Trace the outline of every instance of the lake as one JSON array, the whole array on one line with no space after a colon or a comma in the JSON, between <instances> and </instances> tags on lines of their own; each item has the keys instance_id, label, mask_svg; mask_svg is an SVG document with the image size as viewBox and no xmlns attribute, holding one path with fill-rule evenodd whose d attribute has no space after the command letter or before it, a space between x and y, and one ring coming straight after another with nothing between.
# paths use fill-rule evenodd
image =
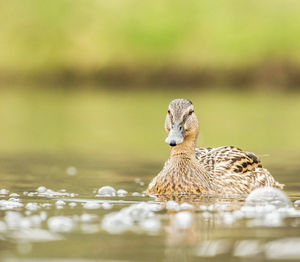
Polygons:
<instances>
[{"instance_id":1,"label":"lake","mask_svg":"<svg viewBox=\"0 0 300 262\"><path fill-rule=\"evenodd\" d=\"M300 95L296 93L273 92L266 90L240 92L215 88L197 91L186 88L140 89L128 90L94 87L14 87L0 89L1 116L0 181L0 261L202 261L274 261L300 260L300 195L299 162L300 150L299 129ZM144 194L150 180L159 172L168 156L168 145L164 143L165 136L163 125L169 101L179 96L193 100L200 125L199 145L204 146L234 145L258 154L264 165L280 183L286 184L284 191L290 200L283 206L275 203L253 208L239 198L232 199L203 196L182 202L160 201Z\"/></svg>"}]
</instances>

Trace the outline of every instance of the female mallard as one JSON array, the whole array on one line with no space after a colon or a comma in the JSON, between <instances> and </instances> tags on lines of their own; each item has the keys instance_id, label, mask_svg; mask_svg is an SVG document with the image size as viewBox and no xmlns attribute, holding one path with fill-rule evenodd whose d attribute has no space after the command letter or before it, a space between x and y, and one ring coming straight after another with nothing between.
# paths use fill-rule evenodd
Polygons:
<instances>
[{"instance_id":1,"label":"female mallard","mask_svg":"<svg viewBox=\"0 0 300 262\"><path fill-rule=\"evenodd\" d=\"M253 153L245 152L240 149L231 146L227 146L215 148L196 148L196 142L198 135L198 120L194 112L194 108L192 102L184 99L176 99L170 103L165 122L165 129L168 135L165 141L172 147L170 157L166 162L162 170L152 181L148 186L147 193L151 195L170 194L220 194L224 195L241 194L247 194L259 187L269 186L283 189L283 185L276 182L270 173L262 167L260 160Z\"/></svg>"}]
</instances>

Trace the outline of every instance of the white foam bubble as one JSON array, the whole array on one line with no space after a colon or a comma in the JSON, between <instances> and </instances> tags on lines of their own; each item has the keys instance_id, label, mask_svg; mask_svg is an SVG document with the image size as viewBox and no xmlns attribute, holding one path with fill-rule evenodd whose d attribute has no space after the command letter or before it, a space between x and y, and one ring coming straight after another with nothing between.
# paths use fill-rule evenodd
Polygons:
<instances>
[{"instance_id":1,"label":"white foam bubble","mask_svg":"<svg viewBox=\"0 0 300 262\"><path fill-rule=\"evenodd\" d=\"M262 188L258 188L251 192L246 199L245 204L245 206L260 206L273 205L276 207L286 207L291 206L290 201L284 192L276 188L270 187L264 187Z\"/></svg>"},{"instance_id":2,"label":"white foam bubble","mask_svg":"<svg viewBox=\"0 0 300 262\"><path fill-rule=\"evenodd\" d=\"M19 202L22 201L18 198L12 197L7 200L9 201Z\"/></svg>"},{"instance_id":3,"label":"white foam bubble","mask_svg":"<svg viewBox=\"0 0 300 262\"><path fill-rule=\"evenodd\" d=\"M206 211L202 213L202 216L203 218L208 220L209 219L212 217L212 214L209 212Z\"/></svg>"},{"instance_id":4,"label":"white foam bubble","mask_svg":"<svg viewBox=\"0 0 300 262\"><path fill-rule=\"evenodd\" d=\"M66 192L66 189L61 189L60 192L57 192L51 189L46 189L46 188L42 186L37 189L39 191L37 192L32 192L28 193L28 196L32 196L37 195L43 197L51 198L56 196L61 197L67 196L69 197L73 197L77 194L71 193Z\"/></svg>"},{"instance_id":5,"label":"white foam bubble","mask_svg":"<svg viewBox=\"0 0 300 262\"><path fill-rule=\"evenodd\" d=\"M41 186L37 188L37 192L42 193L46 192L47 190L47 188L43 186Z\"/></svg>"},{"instance_id":6,"label":"white foam bubble","mask_svg":"<svg viewBox=\"0 0 300 262\"><path fill-rule=\"evenodd\" d=\"M86 202L85 204L84 202L83 208L88 209L99 209L101 206L101 204L96 202Z\"/></svg>"},{"instance_id":7,"label":"white foam bubble","mask_svg":"<svg viewBox=\"0 0 300 262\"><path fill-rule=\"evenodd\" d=\"M110 203L105 201L105 202L102 203L102 205L103 209L107 210L112 209L113 205Z\"/></svg>"},{"instance_id":8,"label":"white foam bubble","mask_svg":"<svg viewBox=\"0 0 300 262\"><path fill-rule=\"evenodd\" d=\"M181 204L180 205L180 210L190 210L194 209L194 206L191 204L185 202Z\"/></svg>"},{"instance_id":9,"label":"white foam bubble","mask_svg":"<svg viewBox=\"0 0 300 262\"><path fill-rule=\"evenodd\" d=\"M40 206L46 208L50 208L52 205L53 204L47 203L41 203Z\"/></svg>"},{"instance_id":10,"label":"white foam bubble","mask_svg":"<svg viewBox=\"0 0 300 262\"><path fill-rule=\"evenodd\" d=\"M61 200L57 200L55 203L56 206L62 206L66 205L65 201Z\"/></svg>"},{"instance_id":11,"label":"white foam bubble","mask_svg":"<svg viewBox=\"0 0 300 262\"><path fill-rule=\"evenodd\" d=\"M236 210L232 212L232 214L235 220L244 218L244 213L240 210Z\"/></svg>"},{"instance_id":12,"label":"white foam bubble","mask_svg":"<svg viewBox=\"0 0 300 262\"><path fill-rule=\"evenodd\" d=\"M4 189L0 189L0 194L1 194L5 195L9 193L9 190L2 188Z\"/></svg>"},{"instance_id":13,"label":"white foam bubble","mask_svg":"<svg viewBox=\"0 0 300 262\"><path fill-rule=\"evenodd\" d=\"M37 227L40 227L41 223L41 219L40 216L36 215L25 217L21 216L23 215L18 212L11 211L7 212L4 218L4 220L9 229L14 230L25 229Z\"/></svg>"},{"instance_id":14,"label":"white foam bubble","mask_svg":"<svg viewBox=\"0 0 300 262\"><path fill-rule=\"evenodd\" d=\"M70 202L69 205L70 207L74 207L78 205L77 204L76 202Z\"/></svg>"},{"instance_id":15,"label":"white foam bubble","mask_svg":"<svg viewBox=\"0 0 300 262\"><path fill-rule=\"evenodd\" d=\"M208 207L205 205L200 205L199 208L201 211L207 211Z\"/></svg>"},{"instance_id":16,"label":"white foam bubble","mask_svg":"<svg viewBox=\"0 0 300 262\"><path fill-rule=\"evenodd\" d=\"M96 220L97 220L98 216L94 214L89 214L85 213L80 216L80 221L83 222L87 223L88 222L92 222Z\"/></svg>"},{"instance_id":17,"label":"white foam bubble","mask_svg":"<svg viewBox=\"0 0 300 262\"><path fill-rule=\"evenodd\" d=\"M27 196L32 197L38 194L35 192L29 192L27 195Z\"/></svg>"},{"instance_id":18,"label":"white foam bubble","mask_svg":"<svg viewBox=\"0 0 300 262\"><path fill-rule=\"evenodd\" d=\"M103 229L112 234L117 234L125 232L125 231L130 229L133 225L133 220L128 216L122 216L124 215L120 212L114 212L104 216L104 217L101 224Z\"/></svg>"},{"instance_id":19,"label":"white foam bubble","mask_svg":"<svg viewBox=\"0 0 300 262\"><path fill-rule=\"evenodd\" d=\"M174 215L174 223L177 228L181 229L185 229L189 228L192 224L193 220L193 216L190 212L184 211L180 212L179 212Z\"/></svg>"},{"instance_id":20,"label":"white foam bubble","mask_svg":"<svg viewBox=\"0 0 300 262\"><path fill-rule=\"evenodd\" d=\"M161 223L159 219L154 217L152 218L151 218L140 221L139 226L140 224L141 229L142 229L152 234L154 234L158 233L161 227Z\"/></svg>"},{"instance_id":21,"label":"white foam bubble","mask_svg":"<svg viewBox=\"0 0 300 262\"><path fill-rule=\"evenodd\" d=\"M25 213L26 216L30 216L32 213L32 211L26 210Z\"/></svg>"},{"instance_id":22,"label":"white foam bubble","mask_svg":"<svg viewBox=\"0 0 300 262\"><path fill-rule=\"evenodd\" d=\"M117 189L117 195L121 197L122 197L128 194L128 192L127 191L123 189L119 189L118 191Z\"/></svg>"},{"instance_id":23,"label":"white foam bubble","mask_svg":"<svg viewBox=\"0 0 300 262\"><path fill-rule=\"evenodd\" d=\"M66 173L71 176L76 175L77 174L77 170L76 167L72 166L70 166L66 169Z\"/></svg>"},{"instance_id":24,"label":"white foam bubble","mask_svg":"<svg viewBox=\"0 0 300 262\"><path fill-rule=\"evenodd\" d=\"M300 200L296 200L294 203L295 208L296 207L299 207L300 205Z\"/></svg>"},{"instance_id":25,"label":"white foam bubble","mask_svg":"<svg viewBox=\"0 0 300 262\"><path fill-rule=\"evenodd\" d=\"M121 212L122 213L126 216L129 216L132 220L137 221L139 221L148 218L153 217L154 215L153 211L152 211L150 206L146 203L144 202L142 202L138 204L134 204L128 207L122 209Z\"/></svg>"},{"instance_id":26,"label":"white foam bubble","mask_svg":"<svg viewBox=\"0 0 300 262\"><path fill-rule=\"evenodd\" d=\"M27 203L25 207L27 210L34 211L38 210L40 208L38 204L37 203L33 203L29 202L31 203Z\"/></svg>"},{"instance_id":27,"label":"white foam bubble","mask_svg":"<svg viewBox=\"0 0 300 262\"><path fill-rule=\"evenodd\" d=\"M166 202L166 209L171 210L178 211L180 208L178 203L172 200L170 200Z\"/></svg>"},{"instance_id":28,"label":"white foam bubble","mask_svg":"<svg viewBox=\"0 0 300 262\"><path fill-rule=\"evenodd\" d=\"M228 225L230 225L234 223L236 219L232 212L224 212L222 216L223 218L223 222Z\"/></svg>"},{"instance_id":29,"label":"white foam bubble","mask_svg":"<svg viewBox=\"0 0 300 262\"><path fill-rule=\"evenodd\" d=\"M163 208L164 207L160 204L156 203L147 203L148 207L151 211L156 212L161 211Z\"/></svg>"},{"instance_id":30,"label":"white foam bubble","mask_svg":"<svg viewBox=\"0 0 300 262\"><path fill-rule=\"evenodd\" d=\"M20 227L20 223L23 217L22 216L19 212L11 211L7 211L5 215L4 220L9 229L15 229Z\"/></svg>"},{"instance_id":31,"label":"white foam bubble","mask_svg":"<svg viewBox=\"0 0 300 262\"><path fill-rule=\"evenodd\" d=\"M9 196L13 198L18 198L20 195L16 193L11 193Z\"/></svg>"},{"instance_id":32,"label":"white foam bubble","mask_svg":"<svg viewBox=\"0 0 300 262\"><path fill-rule=\"evenodd\" d=\"M71 232L74 227L74 223L72 219L68 217L64 216L55 216L50 218L49 218L47 222L49 230L55 232Z\"/></svg>"},{"instance_id":33,"label":"white foam bubble","mask_svg":"<svg viewBox=\"0 0 300 262\"><path fill-rule=\"evenodd\" d=\"M98 195L101 196L109 197L110 196L116 196L116 191L113 187L109 186L105 186L101 187L98 191Z\"/></svg>"},{"instance_id":34,"label":"white foam bubble","mask_svg":"<svg viewBox=\"0 0 300 262\"><path fill-rule=\"evenodd\" d=\"M212 212L216 210L216 206L212 204L208 206L207 207L207 211L208 211Z\"/></svg>"}]
</instances>

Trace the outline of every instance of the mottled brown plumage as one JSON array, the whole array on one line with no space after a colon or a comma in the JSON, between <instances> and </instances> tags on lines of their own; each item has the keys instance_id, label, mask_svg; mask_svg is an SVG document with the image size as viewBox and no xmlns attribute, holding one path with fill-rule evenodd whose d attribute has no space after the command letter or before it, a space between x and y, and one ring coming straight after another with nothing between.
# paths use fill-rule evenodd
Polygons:
<instances>
[{"instance_id":1,"label":"mottled brown plumage","mask_svg":"<svg viewBox=\"0 0 300 262\"><path fill-rule=\"evenodd\" d=\"M253 153L245 152L233 146L227 146L215 148L196 148L196 142L198 134L198 121L194 111L192 102L184 99L176 99L170 103L165 123L165 128L168 135L166 142L172 146L170 157L166 162L162 170L152 181L148 186L147 193L151 195L180 194L192 195L193 194L214 194L223 195L246 194L259 187L270 186L279 188L283 188L283 185L276 182L272 176L262 165L259 159Z\"/></svg>"}]
</instances>

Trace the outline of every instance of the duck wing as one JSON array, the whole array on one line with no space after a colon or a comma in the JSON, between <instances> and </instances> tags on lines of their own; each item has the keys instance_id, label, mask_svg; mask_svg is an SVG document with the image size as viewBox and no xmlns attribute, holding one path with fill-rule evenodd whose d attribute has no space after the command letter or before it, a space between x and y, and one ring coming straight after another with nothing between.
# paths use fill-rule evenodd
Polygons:
<instances>
[{"instance_id":1,"label":"duck wing","mask_svg":"<svg viewBox=\"0 0 300 262\"><path fill-rule=\"evenodd\" d=\"M235 193L248 193L254 189L259 187L270 186L279 188L283 188L283 185L279 184L268 171L262 165L258 157L254 154L250 152L246 152L238 148L231 146L222 146L224 147L212 148L196 148L196 157L206 170L213 176L213 180L220 185L220 191L222 186L233 188L238 192Z\"/></svg>"}]
</instances>

